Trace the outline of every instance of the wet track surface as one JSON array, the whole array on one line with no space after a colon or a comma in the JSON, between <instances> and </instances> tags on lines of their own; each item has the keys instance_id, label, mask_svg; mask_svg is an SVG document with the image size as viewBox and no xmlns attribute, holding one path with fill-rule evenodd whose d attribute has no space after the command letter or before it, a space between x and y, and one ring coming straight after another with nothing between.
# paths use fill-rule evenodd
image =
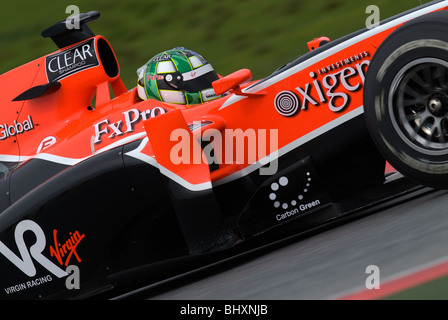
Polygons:
<instances>
[{"instance_id":1,"label":"wet track surface","mask_svg":"<svg viewBox=\"0 0 448 320\"><path fill-rule=\"evenodd\" d=\"M202 272L167 289L149 294L144 298L157 300L164 299L206 300L221 299L225 300L256 299L282 300L297 299L335 299L359 290L365 289L366 269L370 264L380 267L380 280L384 281L414 270L432 262L436 262L448 257L448 191L432 191L375 213L330 229L306 238L295 240L247 259L237 261L214 270Z\"/></svg>"}]
</instances>

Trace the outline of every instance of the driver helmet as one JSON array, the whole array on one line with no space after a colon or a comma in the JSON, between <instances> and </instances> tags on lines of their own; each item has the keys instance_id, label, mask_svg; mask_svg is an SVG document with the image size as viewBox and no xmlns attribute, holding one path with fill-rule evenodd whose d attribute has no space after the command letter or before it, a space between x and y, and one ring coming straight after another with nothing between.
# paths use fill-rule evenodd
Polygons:
<instances>
[{"instance_id":1,"label":"driver helmet","mask_svg":"<svg viewBox=\"0 0 448 320\"><path fill-rule=\"evenodd\" d=\"M198 104L216 99L220 97L216 95L211 83L219 78L214 69L201 55L183 47L177 47L160 53L151 58L148 62L137 70L138 78L137 88L139 97L144 100L153 98L163 102L187 105Z\"/></svg>"}]
</instances>

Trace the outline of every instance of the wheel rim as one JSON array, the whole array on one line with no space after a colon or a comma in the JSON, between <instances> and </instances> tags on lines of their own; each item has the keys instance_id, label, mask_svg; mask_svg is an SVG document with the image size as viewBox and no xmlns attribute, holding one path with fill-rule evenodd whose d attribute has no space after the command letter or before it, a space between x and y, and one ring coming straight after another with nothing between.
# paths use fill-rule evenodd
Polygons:
<instances>
[{"instance_id":1,"label":"wheel rim","mask_svg":"<svg viewBox=\"0 0 448 320\"><path fill-rule=\"evenodd\" d=\"M436 155L445 154L448 147L448 62L435 58L425 58L423 59L415 60L403 67L393 80L389 96L389 113L395 129L402 139L414 150L428 154Z\"/></svg>"}]
</instances>

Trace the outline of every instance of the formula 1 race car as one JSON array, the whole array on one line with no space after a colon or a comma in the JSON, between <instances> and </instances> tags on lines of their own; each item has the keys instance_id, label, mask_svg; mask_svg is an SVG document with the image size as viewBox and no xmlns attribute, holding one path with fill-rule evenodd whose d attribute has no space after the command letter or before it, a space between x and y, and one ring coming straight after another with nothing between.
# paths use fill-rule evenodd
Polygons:
<instances>
[{"instance_id":1,"label":"formula 1 race car","mask_svg":"<svg viewBox=\"0 0 448 320\"><path fill-rule=\"evenodd\" d=\"M278 239L285 235L303 232L353 213L357 209L416 186L447 188L448 184L448 1L433 1L384 21L376 28L367 28L333 41L315 39L310 51L276 70L268 77L254 82L248 69L238 70L213 82L213 89L219 98L196 105L179 105L151 99L140 100L136 88L128 90L120 78L120 68L113 50L106 38L94 34L86 24L100 17L95 11L78 15L80 28L68 29L64 19L41 32L55 42L59 50L0 75L0 274L0 299L66 299L96 297L116 297L257 247L259 239ZM386 179L386 162L404 176L391 182Z\"/></svg>"}]
</instances>

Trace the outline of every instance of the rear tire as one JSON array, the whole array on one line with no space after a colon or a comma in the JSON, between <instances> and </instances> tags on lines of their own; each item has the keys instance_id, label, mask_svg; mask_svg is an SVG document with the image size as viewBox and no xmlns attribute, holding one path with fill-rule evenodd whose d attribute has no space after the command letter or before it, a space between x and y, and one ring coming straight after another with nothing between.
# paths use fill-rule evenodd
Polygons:
<instances>
[{"instance_id":1,"label":"rear tire","mask_svg":"<svg viewBox=\"0 0 448 320\"><path fill-rule=\"evenodd\" d=\"M370 64L366 77L364 96L365 117L368 129L375 143L385 158L399 171L406 176L424 185L436 188L448 188L448 32L448 12L443 11L429 14L405 24L390 35L377 50Z\"/></svg>"}]
</instances>

